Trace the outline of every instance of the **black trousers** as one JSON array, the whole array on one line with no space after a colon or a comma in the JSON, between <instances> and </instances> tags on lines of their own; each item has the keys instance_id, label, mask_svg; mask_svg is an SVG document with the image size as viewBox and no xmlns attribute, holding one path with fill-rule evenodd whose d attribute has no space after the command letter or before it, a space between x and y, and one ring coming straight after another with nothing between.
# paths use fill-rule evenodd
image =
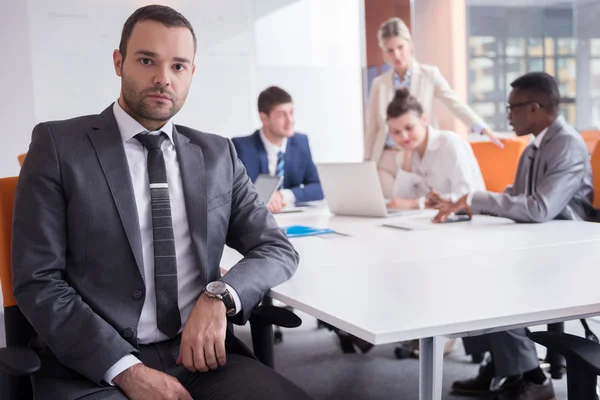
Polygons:
<instances>
[{"instance_id":1,"label":"black trousers","mask_svg":"<svg viewBox=\"0 0 600 400\"><path fill-rule=\"evenodd\" d=\"M164 372L177 378L190 393L194 399L210 400L223 399L249 399L253 400L274 399L304 400L311 398L307 394L289 380L257 361L233 335L229 335L226 343L227 357L227 364L217 370L204 373L191 373L181 366L175 364L179 352L180 334L178 337L167 341L140 346L139 358L147 366ZM34 399L49 400L77 399L90 400L126 400L126 396L118 387L98 386L84 377L62 366L55 357L41 352L42 370L32 378Z\"/></svg>"}]
</instances>

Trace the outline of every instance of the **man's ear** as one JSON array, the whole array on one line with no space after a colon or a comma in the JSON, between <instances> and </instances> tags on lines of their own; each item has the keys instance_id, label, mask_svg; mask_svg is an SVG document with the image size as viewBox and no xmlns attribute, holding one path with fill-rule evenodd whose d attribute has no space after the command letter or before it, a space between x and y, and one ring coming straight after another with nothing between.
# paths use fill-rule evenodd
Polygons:
<instances>
[{"instance_id":1,"label":"man's ear","mask_svg":"<svg viewBox=\"0 0 600 400\"><path fill-rule=\"evenodd\" d=\"M268 124L269 120L268 116L267 114L263 112L259 112L259 116L261 121L263 125Z\"/></svg>"},{"instance_id":2,"label":"man's ear","mask_svg":"<svg viewBox=\"0 0 600 400\"><path fill-rule=\"evenodd\" d=\"M424 112L423 112L420 119L421 119L421 123L425 126L428 126L429 124L429 120L427 114Z\"/></svg>"},{"instance_id":3,"label":"man's ear","mask_svg":"<svg viewBox=\"0 0 600 400\"><path fill-rule=\"evenodd\" d=\"M113 52L113 62L115 70L115 72L118 77L122 77L122 68L123 58L119 50L115 49Z\"/></svg>"}]
</instances>

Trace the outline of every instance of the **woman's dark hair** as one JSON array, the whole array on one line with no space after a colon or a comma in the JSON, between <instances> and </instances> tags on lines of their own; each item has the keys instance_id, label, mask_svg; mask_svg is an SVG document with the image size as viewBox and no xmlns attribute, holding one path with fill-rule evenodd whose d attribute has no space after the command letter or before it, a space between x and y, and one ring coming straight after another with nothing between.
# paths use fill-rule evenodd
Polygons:
<instances>
[{"instance_id":1,"label":"woman's dark hair","mask_svg":"<svg viewBox=\"0 0 600 400\"><path fill-rule=\"evenodd\" d=\"M421 104L415 97L411 95L408 89L405 88L401 89L397 89L393 99L387 108L386 114L388 119L392 118L396 118L402 116L410 111L414 111L420 117L424 113L423 108Z\"/></svg>"}]
</instances>

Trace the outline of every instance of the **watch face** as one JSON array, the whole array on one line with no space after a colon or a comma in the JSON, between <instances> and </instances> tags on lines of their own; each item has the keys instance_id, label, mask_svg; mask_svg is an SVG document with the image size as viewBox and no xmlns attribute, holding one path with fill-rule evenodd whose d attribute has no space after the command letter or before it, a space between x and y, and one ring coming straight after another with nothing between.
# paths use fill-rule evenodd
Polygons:
<instances>
[{"instance_id":1,"label":"watch face","mask_svg":"<svg viewBox=\"0 0 600 400\"><path fill-rule=\"evenodd\" d=\"M213 281L206 286L206 290L208 294L218 295L223 294L226 290L226 286L224 282L218 281Z\"/></svg>"}]
</instances>

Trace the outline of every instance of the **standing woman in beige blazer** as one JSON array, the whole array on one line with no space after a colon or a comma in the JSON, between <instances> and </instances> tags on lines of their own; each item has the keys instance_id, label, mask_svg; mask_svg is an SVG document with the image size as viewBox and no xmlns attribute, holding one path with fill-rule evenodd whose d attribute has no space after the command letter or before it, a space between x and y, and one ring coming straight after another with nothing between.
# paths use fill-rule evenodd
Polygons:
<instances>
[{"instance_id":1,"label":"standing woman in beige blazer","mask_svg":"<svg viewBox=\"0 0 600 400\"><path fill-rule=\"evenodd\" d=\"M386 110L394 95L395 90L401 88L408 88L413 96L422 104L425 114L429 116L431 125L436 126L433 109L435 99L438 99L460 119L474 131L488 136L493 142L502 147L502 143L498 139L477 114L467 105L461 102L437 67L420 64L413 58L413 46L410 31L404 22L398 18L392 18L382 24L378 32L378 42L384 53L384 59L393 67L390 71L383 74L374 79L371 88L367 114L367 128L365 136L365 159L375 161L377 165L384 196L388 198L392 198L392 191L398 166L397 161L397 153L400 149L389 136L386 121Z\"/></svg>"}]
</instances>

